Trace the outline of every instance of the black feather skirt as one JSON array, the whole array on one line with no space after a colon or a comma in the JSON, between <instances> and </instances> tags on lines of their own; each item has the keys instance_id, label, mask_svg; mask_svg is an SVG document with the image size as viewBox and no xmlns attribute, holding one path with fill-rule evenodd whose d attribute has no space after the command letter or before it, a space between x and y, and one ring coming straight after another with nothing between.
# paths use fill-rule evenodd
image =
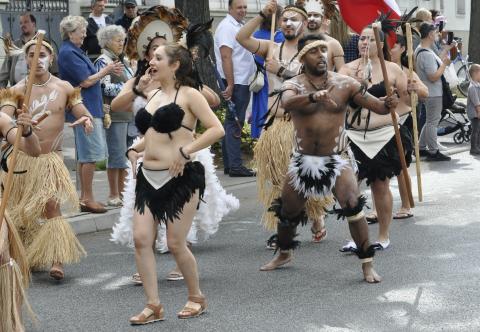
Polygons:
<instances>
[{"instance_id":1,"label":"black feather skirt","mask_svg":"<svg viewBox=\"0 0 480 332\"><path fill-rule=\"evenodd\" d=\"M196 161L185 164L183 175L171 179L158 189L155 189L148 181L143 174L142 167L140 167L137 176L135 194L136 192L135 203L135 208L140 214L144 214L146 205L154 217L154 220L160 223L163 222L168 226L167 221L172 221L179 218L186 203L188 203L198 189L201 200L205 190L205 172L204 167L200 162Z\"/></svg>"},{"instance_id":2,"label":"black feather skirt","mask_svg":"<svg viewBox=\"0 0 480 332\"><path fill-rule=\"evenodd\" d=\"M358 165L358 179L361 180L366 179L367 186L368 185L376 180L383 181L399 175L401 171L401 167L400 156L397 149L395 138L394 135L390 140L377 154L372 160L352 141L350 141L350 146ZM400 134L406 159L407 167L409 166L412 160L413 144L413 140L410 132L406 126L400 124Z\"/></svg>"}]
</instances>

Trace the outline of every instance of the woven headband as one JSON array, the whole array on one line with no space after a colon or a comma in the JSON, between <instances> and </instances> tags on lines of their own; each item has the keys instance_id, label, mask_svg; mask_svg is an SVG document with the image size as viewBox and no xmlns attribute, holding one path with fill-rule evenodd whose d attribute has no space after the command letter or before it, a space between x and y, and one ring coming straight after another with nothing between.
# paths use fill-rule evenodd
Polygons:
<instances>
[{"instance_id":1,"label":"woven headband","mask_svg":"<svg viewBox=\"0 0 480 332\"><path fill-rule=\"evenodd\" d=\"M289 11L293 11L300 14L306 19L308 19L308 16L306 12L296 7L287 7L289 8L285 8L282 12L282 16L285 12Z\"/></svg>"},{"instance_id":2,"label":"woven headband","mask_svg":"<svg viewBox=\"0 0 480 332\"><path fill-rule=\"evenodd\" d=\"M24 52L26 53L30 46L35 45L37 41L36 39L32 39L26 43L23 47ZM42 45L46 47L50 51L53 56L55 53L52 47L48 42L44 41L42 41Z\"/></svg>"},{"instance_id":3,"label":"woven headband","mask_svg":"<svg viewBox=\"0 0 480 332\"><path fill-rule=\"evenodd\" d=\"M303 57L304 57L306 53L315 48L322 46L328 47L328 43L323 40L317 40L313 42L308 44L302 48L297 57L301 61Z\"/></svg>"}]
</instances>

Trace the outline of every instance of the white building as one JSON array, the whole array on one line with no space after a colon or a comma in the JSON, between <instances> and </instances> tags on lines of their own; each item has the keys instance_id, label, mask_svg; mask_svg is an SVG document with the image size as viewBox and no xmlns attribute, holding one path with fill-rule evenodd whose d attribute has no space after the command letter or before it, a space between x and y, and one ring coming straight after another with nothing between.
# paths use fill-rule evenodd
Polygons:
<instances>
[{"instance_id":1,"label":"white building","mask_svg":"<svg viewBox=\"0 0 480 332\"><path fill-rule=\"evenodd\" d=\"M468 54L468 46L470 22L471 0L396 0L402 10L410 9L417 6L429 9L438 9L447 19L447 23L445 29L449 31L453 31L454 35L463 39L463 52Z\"/></svg>"},{"instance_id":2,"label":"white building","mask_svg":"<svg viewBox=\"0 0 480 332\"><path fill-rule=\"evenodd\" d=\"M437 9L447 17L447 22L446 29L454 32L455 36L463 38L463 50L467 52L468 42L468 35L470 23L470 8L471 0L396 0L403 12L416 6L423 7L429 9ZM228 0L209 0L211 16L215 18L214 27L223 18L228 10ZM89 12L90 0L69 0L70 14L85 14ZM267 0L247 0L249 17L255 15L265 4ZM146 7L158 4L169 6L174 6L174 0L137 0L138 3L143 3ZM296 2L293 0L278 0L278 3L284 6ZM113 10L114 5L107 5L107 12ZM120 2L117 0L110 0L111 3Z\"/></svg>"}]
</instances>

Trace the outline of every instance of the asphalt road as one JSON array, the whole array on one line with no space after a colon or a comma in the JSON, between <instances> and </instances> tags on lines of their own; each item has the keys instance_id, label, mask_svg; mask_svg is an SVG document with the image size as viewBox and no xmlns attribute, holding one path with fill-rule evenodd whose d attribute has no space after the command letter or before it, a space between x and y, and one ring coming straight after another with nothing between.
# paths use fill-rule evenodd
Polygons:
<instances>
[{"instance_id":1,"label":"asphalt road","mask_svg":"<svg viewBox=\"0 0 480 332\"><path fill-rule=\"evenodd\" d=\"M27 321L27 330L36 331L243 331L480 331L479 250L480 226L479 207L480 159L475 159L466 153L454 155L452 162L423 164L424 202L417 205L414 218L404 221L393 221L391 229L391 247L375 256L376 270L385 278L381 284L371 285L362 282L360 264L355 256L341 254L338 250L348 237L346 222L338 222L333 216L327 218L328 238L320 244L312 244L307 226L300 230L301 248L296 252L294 262L287 267L273 272L259 272L258 268L272 257L272 252L265 249L265 240L269 235L259 225L260 208L256 201L255 185L251 183L229 188L241 200L241 209L227 218L214 238L193 248L199 265L201 286L209 301L209 311L199 318L185 321L177 319L175 313L181 309L186 300L186 289L182 281L173 282L165 280L166 273L175 265L170 254L157 256L161 300L166 310L166 321L148 326L133 328L128 323L128 318L142 310L145 301L142 288L129 283L130 276L135 270L133 250L110 243L108 232L81 235L80 239L90 255L79 264L70 266L66 269L66 279L59 283L54 282L43 272L34 273L32 286L29 293L31 303L38 316L39 321L36 327ZM392 184L396 209L399 204L396 183ZM376 239L377 225L369 227L372 239Z\"/></svg>"}]
</instances>

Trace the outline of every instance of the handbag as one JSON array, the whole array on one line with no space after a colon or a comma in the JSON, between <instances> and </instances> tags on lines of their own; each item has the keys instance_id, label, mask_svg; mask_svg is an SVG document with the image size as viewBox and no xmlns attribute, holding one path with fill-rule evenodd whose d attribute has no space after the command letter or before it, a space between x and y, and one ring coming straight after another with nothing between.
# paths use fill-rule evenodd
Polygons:
<instances>
[{"instance_id":1,"label":"handbag","mask_svg":"<svg viewBox=\"0 0 480 332\"><path fill-rule=\"evenodd\" d=\"M252 74L249 79L249 89L251 92L258 93L264 86L265 81L264 80L265 78L264 69L255 59L256 69L255 73Z\"/></svg>"},{"instance_id":2,"label":"handbag","mask_svg":"<svg viewBox=\"0 0 480 332\"><path fill-rule=\"evenodd\" d=\"M441 76L442 88L442 109L448 109L454 104L456 97L452 94L449 83L447 81L444 75Z\"/></svg>"}]
</instances>

